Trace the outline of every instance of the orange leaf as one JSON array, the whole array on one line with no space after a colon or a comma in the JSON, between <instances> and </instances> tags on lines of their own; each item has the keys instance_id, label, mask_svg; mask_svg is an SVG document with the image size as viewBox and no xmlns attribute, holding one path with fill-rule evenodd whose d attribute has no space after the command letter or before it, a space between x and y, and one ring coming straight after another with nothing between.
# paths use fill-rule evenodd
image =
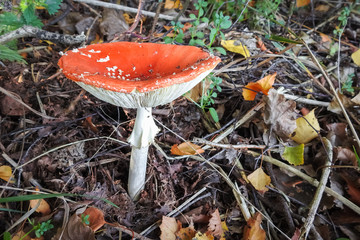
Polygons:
<instances>
[{"instance_id":1,"label":"orange leaf","mask_svg":"<svg viewBox=\"0 0 360 240\"><path fill-rule=\"evenodd\" d=\"M254 216L247 221L247 226L245 226L244 231L243 240L265 240L266 238L266 234L264 230L262 229L260 225L262 221L262 217L260 213L258 211Z\"/></svg>"},{"instance_id":2,"label":"orange leaf","mask_svg":"<svg viewBox=\"0 0 360 240\"><path fill-rule=\"evenodd\" d=\"M46 215L50 214L51 211L50 206L44 199L32 199L34 200L30 200L30 206L31 208L35 208L39 202L40 201L39 207L35 210L35 211L40 213L45 216ZM39 191L40 190L36 187L35 191ZM38 193L33 193L36 194Z\"/></svg>"},{"instance_id":3,"label":"orange leaf","mask_svg":"<svg viewBox=\"0 0 360 240\"><path fill-rule=\"evenodd\" d=\"M255 98L258 92L261 92L265 94L266 95L268 95L268 91L272 88L272 86L274 83L277 73L275 72L274 74L265 76L265 77L261 79L256 82L251 82L245 86L245 87L243 90L243 96L245 100L249 101L253 101Z\"/></svg>"},{"instance_id":4,"label":"orange leaf","mask_svg":"<svg viewBox=\"0 0 360 240\"><path fill-rule=\"evenodd\" d=\"M93 207L89 207L83 212L83 216L85 216L89 215L88 222L89 220L89 225L88 225L94 232L101 228L106 222L104 219L104 214L100 209Z\"/></svg>"},{"instance_id":5,"label":"orange leaf","mask_svg":"<svg viewBox=\"0 0 360 240\"><path fill-rule=\"evenodd\" d=\"M323 33L320 33L321 39L321 43L330 42L331 42L331 38L327 35Z\"/></svg>"},{"instance_id":6,"label":"orange leaf","mask_svg":"<svg viewBox=\"0 0 360 240\"><path fill-rule=\"evenodd\" d=\"M180 228L180 229L177 233L176 231L176 236L177 238L175 239L184 240L191 240L195 237L196 233L196 232L193 227L193 226L189 225L191 226L184 228Z\"/></svg>"},{"instance_id":7,"label":"orange leaf","mask_svg":"<svg viewBox=\"0 0 360 240\"><path fill-rule=\"evenodd\" d=\"M203 153L204 151L201 147L190 142L184 142L179 145L177 144L173 145L171 149L171 154L176 155L194 155Z\"/></svg>"},{"instance_id":8,"label":"orange leaf","mask_svg":"<svg viewBox=\"0 0 360 240\"><path fill-rule=\"evenodd\" d=\"M180 0L166 0L165 3L164 8L167 9L181 9L183 8L181 3Z\"/></svg>"},{"instance_id":9,"label":"orange leaf","mask_svg":"<svg viewBox=\"0 0 360 240\"><path fill-rule=\"evenodd\" d=\"M0 178L6 181L9 181L11 178L12 174L12 170L10 166L9 166L3 165L5 166L0 166Z\"/></svg>"},{"instance_id":10,"label":"orange leaf","mask_svg":"<svg viewBox=\"0 0 360 240\"><path fill-rule=\"evenodd\" d=\"M254 187L257 190L261 192L265 192L269 190L266 187L267 184L268 186L271 182L271 178L261 169L263 168L259 168L257 169L247 177L250 182Z\"/></svg>"},{"instance_id":11,"label":"orange leaf","mask_svg":"<svg viewBox=\"0 0 360 240\"><path fill-rule=\"evenodd\" d=\"M296 0L296 7L302 7L306 6L310 4L311 0Z\"/></svg>"}]
</instances>

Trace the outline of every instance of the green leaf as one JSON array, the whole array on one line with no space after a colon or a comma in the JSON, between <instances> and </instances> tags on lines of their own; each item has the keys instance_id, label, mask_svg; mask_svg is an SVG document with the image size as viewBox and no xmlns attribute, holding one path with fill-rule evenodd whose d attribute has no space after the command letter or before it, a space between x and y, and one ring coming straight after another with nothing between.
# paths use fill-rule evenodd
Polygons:
<instances>
[{"instance_id":1,"label":"green leaf","mask_svg":"<svg viewBox=\"0 0 360 240\"><path fill-rule=\"evenodd\" d=\"M1 14L0 15L0 23L1 21L0 28L0 34L4 34L5 33L16 29L21 27L23 24L15 14L10 12L5 12Z\"/></svg>"},{"instance_id":2,"label":"green leaf","mask_svg":"<svg viewBox=\"0 0 360 240\"><path fill-rule=\"evenodd\" d=\"M196 15L195 14L191 14L188 16L192 19L197 19Z\"/></svg>"},{"instance_id":3,"label":"green leaf","mask_svg":"<svg viewBox=\"0 0 360 240\"><path fill-rule=\"evenodd\" d=\"M196 35L198 38L204 38L204 33L202 32L197 32Z\"/></svg>"},{"instance_id":4,"label":"green leaf","mask_svg":"<svg viewBox=\"0 0 360 240\"><path fill-rule=\"evenodd\" d=\"M0 60L16 61L20 63L26 63L26 61L19 55L17 51L11 49L4 45L0 45Z\"/></svg>"},{"instance_id":5,"label":"green leaf","mask_svg":"<svg viewBox=\"0 0 360 240\"><path fill-rule=\"evenodd\" d=\"M232 21L227 19L225 20L220 23L220 28L225 29L227 29L232 25ZM228 18L228 17L229 16L225 17Z\"/></svg>"},{"instance_id":6,"label":"green leaf","mask_svg":"<svg viewBox=\"0 0 360 240\"><path fill-rule=\"evenodd\" d=\"M209 108L209 112L215 122L215 123L219 122L219 118L217 113L215 109L213 108Z\"/></svg>"},{"instance_id":7,"label":"green leaf","mask_svg":"<svg viewBox=\"0 0 360 240\"><path fill-rule=\"evenodd\" d=\"M354 146L353 147L355 156L357 160L358 164L359 168L360 166L360 159L359 155L358 155L356 150Z\"/></svg>"},{"instance_id":8,"label":"green leaf","mask_svg":"<svg viewBox=\"0 0 360 240\"><path fill-rule=\"evenodd\" d=\"M227 54L225 49L221 47L214 47L215 51L216 50L223 55L226 55Z\"/></svg>"},{"instance_id":9,"label":"green leaf","mask_svg":"<svg viewBox=\"0 0 360 240\"><path fill-rule=\"evenodd\" d=\"M196 45L203 46L205 46L205 43L202 41L204 40L198 39L195 40Z\"/></svg>"},{"instance_id":10,"label":"green leaf","mask_svg":"<svg viewBox=\"0 0 360 240\"><path fill-rule=\"evenodd\" d=\"M199 17L202 17L204 15L204 11L203 8L200 8L198 14Z\"/></svg>"},{"instance_id":11,"label":"green leaf","mask_svg":"<svg viewBox=\"0 0 360 240\"><path fill-rule=\"evenodd\" d=\"M201 20L202 22L207 23L209 22L209 19L206 17L202 17Z\"/></svg>"},{"instance_id":12,"label":"green leaf","mask_svg":"<svg viewBox=\"0 0 360 240\"><path fill-rule=\"evenodd\" d=\"M296 165L294 166L301 165L304 163L304 144L300 144L300 145L294 147L290 147L286 146L283 155L282 153L282 158L286 160L291 164Z\"/></svg>"},{"instance_id":13,"label":"green leaf","mask_svg":"<svg viewBox=\"0 0 360 240\"><path fill-rule=\"evenodd\" d=\"M217 33L217 29L213 28L212 28L210 32L209 39L210 37L210 42L212 42L215 37L216 33Z\"/></svg>"},{"instance_id":14,"label":"green leaf","mask_svg":"<svg viewBox=\"0 0 360 240\"><path fill-rule=\"evenodd\" d=\"M52 15L56 13L60 8L60 3L61 5L62 0L46 0L46 3L47 7L46 7L50 15Z\"/></svg>"},{"instance_id":15,"label":"green leaf","mask_svg":"<svg viewBox=\"0 0 360 240\"><path fill-rule=\"evenodd\" d=\"M22 17L24 21L27 25L31 25L35 27L42 27L43 25L39 18L36 16L35 11L35 6L34 4L30 4L23 12L23 13Z\"/></svg>"},{"instance_id":16,"label":"green leaf","mask_svg":"<svg viewBox=\"0 0 360 240\"><path fill-rule=\"evenodd\" d=\"M165 37L164 40L165 43L168 44L172 43L173 42L172 38L168 37Z\"/></svg>"},{"instance_id":17,"label":"green leaf","mask_svg":"<svg viewBox=\"0 0 360 240\"><path fill-rule=\"evenodd\" d=\"M293 40L283 37L275 35L271 35L269 39L274 41L287 43L294 44L302 44L302 42L301 41L297 41Z\"/></svg>"},{"instance_id":18,"label":"green leaf","mask_svg":"<svg viewBox=\"0 0 360 240\"><path fill-rule=\"evenodd\" d=\"M5 233L4 231L3 240L11 240L11 234L10 233L6 231Z\"/></svg>"}]
</instances>

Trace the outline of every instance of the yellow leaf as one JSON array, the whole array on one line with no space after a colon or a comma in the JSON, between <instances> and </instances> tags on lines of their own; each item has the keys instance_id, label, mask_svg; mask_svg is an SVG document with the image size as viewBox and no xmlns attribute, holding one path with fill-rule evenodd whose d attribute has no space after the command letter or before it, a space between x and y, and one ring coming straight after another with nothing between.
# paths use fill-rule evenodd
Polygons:
<instances>
[{"instance_id":1,"label":"yellow leaf","mask_svg":"<svg viewBox=\"0 0 360 240\"><path fill-rule=\"evenodd\" d=\"M3 165L5 166L0 166L0 178L6 181L9 181L11 178L12 174L12 170L10 166L7 166Z\"/></svg>"},{"instance_id":2,"label":"yellow leaf","mask_svg":"<svg viewBox=\"0 0 360 240\"><path fill-rule=\"evenodd\" d=\"M192 240L195 236L196 232L193 227L194 226L190 226L185 228L180 228L180 229L176 234L177 239L182 240Z\"/></svg>"},{"instance_id":3,"label":"yellow leaf","mask_svg":"<svg viewBox=\"0 0 360 240\"><path fill-rule=\"evenodd\" d=\"M243 55L246 58L250 57L250 53L246 46L241 43L241 41L235 40L222 40L221 43L221 45L229 51Z\"/></svg>"},{"instance_id":4,"label":"yellow leaf","mask_svg":"<svg viewBox=\"0 0 360 240\"><path fill-rule=\"evenodd\" d=\"M358 49L358 50L354 52L351 56L352 59L357 66L360 66L360 49Z\"/></svg>"},{"instance_id":5,"label":"yellow leaf","mask_svg":"<svg viewBox=\"0 0 360 240\"><path fill-rule=\"evenodd\" d=\"M177 144L173 145L171 149L171 154L176 155L194 155L203 153L204 151L201 147L197 145L190 142L184 142L179 145Z\"/></svg>"},{"instance_id":6,"label":"yellow leaf","mask_svg":"<svg viewBox=\"0 0 360 240\"><path fill-rule=\"evenodd\" d=\"M302 7L306 6L310 4L311 0L296 0L296 7Z\"/></svg>"},{"instance_id":7,"label":"yellow leaf","mask_svg":"<svg viewBox=\"0 0 360 240\"><path fill-rule=\"evenodd\" d=\"M265 94L266 95L268 95L268 91L272 88L272 86L274 83L277 73L275 72L274 74L265 76L265 77L261 79L256 82L251 82L245 86L242 93L245 100L249 101L253 101L255 98L258 92L261 92Z\"/></svg>"},{"instance_id":8,"label":"yellow leaf","mask_svg":"<svg viewBox=\"0 0 360 240\"><path fill-rule=\"evenodd\" d=\"M266 187L267 184L268 186L271 182L271 178L261 169L263 168L259 168L257 169L247 177L250 182L254 187L257 190L263 193L269 190Z\"/></svg>"},{"instance_id":9,"label":"yellow leaf","mask_svg":"<svg viewBox=\"0 0 360 240\"><path fill-rule=\"evenodd\" d=\"M46 215L50 214L51 211L50 206L44 199L32 199L34 200L30 200L30 206L31 208L35 208L39 202L40 200L40 204L39 206L35 211L40 213L45 216ZM37 189L36 187L36 191L39 191L38 187ZM34 194L36 194L35 192Z\"/></svg>"},{"instance_id":10,"label":"yellow leaf","mask_svg":"<svg viewBox=\"0 0 360 240\"><path fill-rule=\"evenodd\" d=\"M183 7L180 1L181 0L166 0L165 3L164 8L167 9L182 9Z\"/></svg>"},{"instance_id":11,"label":"yellow leaf","mask_svg":"<svg viewBox=\"0 0 360 240\"><path fill-rule=\"evenodd\" d=\"M213 240L214 238L214 237L210 235L202 234L201 232L197 232L194 238L192 239L201 240Z\"/></svg>"},{"instance_id":12,"label":"yellow leaf","mask_svg":"<svg viewBox=\"0 0 360 240\"><path fill-rule=\"evenodd\" d=\"M164 216L162 218L162 222L160 226L161 233L160 238L160 240L176 240L176 236L175 234L178 230L178 225L175 218Z\"/></svg>"},{"instance_id":13,"label":"yellow leaf","mask_svg":"<svg viewBox=\"0 0 360 240\"><path fill-rule=\"evenodd\" d=\"M318 136L317 131L320 131L320 127L317 119L315 116L314 109L305 116L297 119L296 122L297 127L293 133L291 134L291 138L296 142L300 144L304 144L310 142L310 141Z\"/></svg>"}]
</instances>

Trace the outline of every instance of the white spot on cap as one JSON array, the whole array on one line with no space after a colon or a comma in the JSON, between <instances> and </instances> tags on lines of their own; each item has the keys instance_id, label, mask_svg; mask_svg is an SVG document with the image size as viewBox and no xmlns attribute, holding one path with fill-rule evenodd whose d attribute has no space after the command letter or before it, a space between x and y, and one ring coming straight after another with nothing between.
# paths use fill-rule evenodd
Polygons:
<instances>
[{"instance_id":1,"label":"white spot on cap","mask_svg":"<svg viewBox=\"0 0 360 240\"><path fill-rule=\"evenodd\" d=\"M137 70L136 69L135 65L133 68L133 71Z\"/></svg>"},{"instance_id":2,"label":"white spot on cap","mask_svg":"<svg viewBox=\"0 0 360 240\"><path fill-rule=\"evenodd\" d=\"M123 71L120 69L118 71L120 76L121 74L122 76Z\"/></svg>"},{"instance_id":3,"label":"white spot on cap","mask_svg":"<svg viewBox=\"0 0 360 240\"><path fill-rule=\"evenodd\" d=\"M75 53L79 52L80 51L76 48L71 51Z\"/></svg>"},{"instance_id":4,"label":"white spot on cap","mask_svg":"<svg viewBox=\"0 0 360 240\"><path fill-rule=\"evenodd\" d=\"M86 56L90 58L91 58L91 55L90 54L86 54L82 52L80 52L80 55Z\"/></svg>"},{"instance_id":5,"label":"white spot on cap","mask_svg":"<svg viewBox=\"0 0 360 240\"><path fill-rule=\"evenodd\" d=\"M92 49L87 52L94 53L101 53L101 51L100 50L96 51L93 49Z\"/></svg>"},{"instance_id":6,"label":"white spot on cap","mask_svg":"<svg viewBox=\"0 0 360 240\"><path fill-rule=\"evenodd\" d=\"M105 58L101 58L96 61L98 62L106 62L110 61L110 57L108 56Z\"/></svg>"}]
</instances>

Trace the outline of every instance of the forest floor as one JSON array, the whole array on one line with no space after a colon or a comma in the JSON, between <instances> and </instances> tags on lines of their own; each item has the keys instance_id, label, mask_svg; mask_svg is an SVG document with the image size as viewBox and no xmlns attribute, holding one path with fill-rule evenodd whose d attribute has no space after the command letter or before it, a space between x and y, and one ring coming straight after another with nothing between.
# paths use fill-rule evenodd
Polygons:
<instances>
[{"instance_id":1,"label":"forest floor","mask_svg":"<svg viewBox=\"0 0 360 240\"><path fill-rule=\"evenodd\" d=\"M121 1L105 7L98 1L64 0L45 1L49 4L39 5L39 1L4 1L0 7L0 42L21 54L4 56L5 51L0 48L0 234L3 239L179 239L360 239L360 140L360 73L359 69L360 9L359 1L292 1L280 0L228 1ZM131 147L127 141L134 127L136 110L118 107L98 99L64 76L58 65L61 53L87 45L111 41L147 42L197 46L220 57L221 61L209 76L191 91L168 104L155 107L152 113L159 131L149 148L145 187L137 201L130 199L127 189ZM21 36L12 31L26 23L57 35L49 38L40 30ZM59 37L65 34L77 36L86 41L70 45ZM120 4L132 9L115 10L114 6ZM1 38L9 33L15 34L10 39Z\"/></svg>"}]
</instances>

